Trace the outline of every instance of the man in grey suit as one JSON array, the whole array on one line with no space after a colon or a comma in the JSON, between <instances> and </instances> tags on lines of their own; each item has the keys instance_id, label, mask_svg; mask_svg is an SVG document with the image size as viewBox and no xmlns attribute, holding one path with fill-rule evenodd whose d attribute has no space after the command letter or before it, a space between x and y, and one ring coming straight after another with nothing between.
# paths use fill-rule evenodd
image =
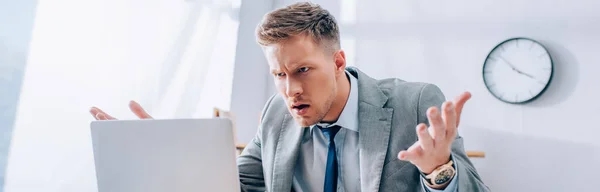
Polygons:
<instances>
[{"instance_id":1,"label":"man in grey suit","mask_svg":"<svg viewBox=\"0 0 600 192\"><path fill-rule=\"evenodd\" d=\"M257 28L257 39L264 51L279 94L270 98L263 110L261 121L257 134L238 158L238 164L242 191L323 191L327 192L340 191L488 191L464 152L462 139L457 133L462 107L470 97L470 93L464 93L452 101L447 101L439 88L432 84L407 82L397 79L375 80L356 68L346 67L345 53L340 47L338 26L333 16L319 6L311 3L296 3L267 14ZM129 107L141 118L152 118L134 101ZM92 108L91 112L99 121L113 118L96 108Z\"/></svg>"}]
</instances>

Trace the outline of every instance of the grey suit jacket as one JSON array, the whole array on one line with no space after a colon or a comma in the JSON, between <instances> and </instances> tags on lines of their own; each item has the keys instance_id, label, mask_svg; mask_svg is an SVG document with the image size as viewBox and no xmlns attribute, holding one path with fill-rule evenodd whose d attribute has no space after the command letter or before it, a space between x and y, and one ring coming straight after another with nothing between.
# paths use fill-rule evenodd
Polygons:
<instances>
[{"instance_id":1,"label":"grey suit jacket","mask_svg":"<svg viewBox=\"0 0 600 192\"><path fill-rule=\"evenodd\" d=\"M411 83L396 79L375 80L355 68L350 67L346 69L358 79L359 95L359 148L360 173L361 191L365 192L378 191L423 191L420 174L417 168L409 162L398 160L397 155L401 150L405 150L417 141L416 126L420 123L427 123L426 110L432 106L440 106L445 101L445 97L439 88L434 85L422 83ZM293 173L303 132L309 130L299 126L288 111L284 100L278 96L272 96L263 110L262 120L256 135L241 154L237 160L242 191L271 191L276 192L291 191ZM483 183L478 174L466 155L463 148L463 139L458 135L452 146L453 157L458 169L458 191L476 192L489 190Z\"/></svg>"}]
</instances>

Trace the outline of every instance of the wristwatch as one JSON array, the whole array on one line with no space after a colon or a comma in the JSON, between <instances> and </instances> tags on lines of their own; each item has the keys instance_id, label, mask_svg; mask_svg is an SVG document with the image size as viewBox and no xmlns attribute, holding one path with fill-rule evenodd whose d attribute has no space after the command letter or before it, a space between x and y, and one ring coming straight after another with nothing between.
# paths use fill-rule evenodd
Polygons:
<instances>
[{"instance_id":1,"label":"wristwatch","mask_svg":"<svg viewBox=\"0 0 600 192\"><path fill-rule=\"evenodd\" d=\"M427 175L426 175L421 172L421 174L429 186L434 188L441 187L448 183L455 175L456 171L453 166L452 167L453 161L451 160L447 163L442 165L437 168L431 173Z\"/></svg>"}]
</instances>

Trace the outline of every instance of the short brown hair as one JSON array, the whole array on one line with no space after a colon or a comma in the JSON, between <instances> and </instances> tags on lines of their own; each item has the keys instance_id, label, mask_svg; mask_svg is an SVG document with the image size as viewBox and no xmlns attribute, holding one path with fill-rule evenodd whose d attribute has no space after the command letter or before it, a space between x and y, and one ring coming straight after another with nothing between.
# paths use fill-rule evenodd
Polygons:
<instances>
[{"instance_id":1,"label":"short brown hair","mask_svg":"<svg viewBox=\"0 0 600 192\"><path fill-rule=\"evenodd\" d=\"M327 10L322 8L319 5L308 2L300 2L281 8L275 10L265 15L261 23L257 26L256 33L258 43L264 46L279 43L288 39L293 36L300 35L308 35L318 44L330 49L336 50L340 48L339 28L335 19Z\"/></svg>"}]
</instances>

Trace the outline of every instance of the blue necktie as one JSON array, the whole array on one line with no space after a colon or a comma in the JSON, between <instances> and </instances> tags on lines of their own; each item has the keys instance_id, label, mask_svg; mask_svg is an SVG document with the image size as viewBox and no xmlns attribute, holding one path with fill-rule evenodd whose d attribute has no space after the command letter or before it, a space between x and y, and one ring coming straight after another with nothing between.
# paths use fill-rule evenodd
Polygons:
<instances>
[{"instance_id":1,"label":"blue necktie","mask_svg":"<svg viewBox=\"0 0 600 192\"><path fill-rule=\"evenodd\" d=\"M335 136L340 129L338 125L327 128L320 128L324 135L329 141L327 160L326 165L326 169L324 187L324 192L335 192L337 189L338 167L337 159L336 150L334 139Z\"/></svg>"}]
</instances>

